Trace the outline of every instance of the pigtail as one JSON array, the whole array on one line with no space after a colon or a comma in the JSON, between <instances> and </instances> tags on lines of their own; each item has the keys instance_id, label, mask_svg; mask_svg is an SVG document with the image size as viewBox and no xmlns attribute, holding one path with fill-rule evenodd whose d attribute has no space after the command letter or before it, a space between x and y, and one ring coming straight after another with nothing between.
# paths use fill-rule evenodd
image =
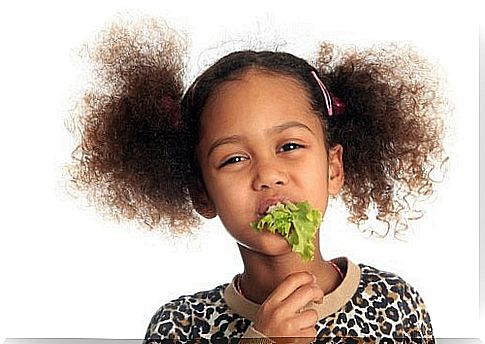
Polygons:
<instances>
[{"instance_id":1,"label":"pigtail","mask_svg":"<svg viewBox=\"0 0 485 344\"><path fill-rule=\"evenodd\" d=\"M341 144L343 148L343 159L345 175L345 183L342 197L351 214L349 220L360 225L369 219L369 210L374 207L377 219L387 224L387 233L392 227L396 235L408 228L408 220L418 218L422 215L412 202L432 195L434 182L430 176L432 170L443 163L443 125L441 117L445 111L445 103L440 95L440 84L435 69L412 48L408 46L391 45L373 49L338 51L328 44L323 44L316 63L319 73L334 95L343 100L346 110L338 116L328 117L327 139L330 145Z\"/></svg>"},{"instance_id":2,"label":"pigtail","mask_svg":"<svg viewBox=\"0 0 485 344\"><path fill-rule=\"evenodd\" d=\"M144 18L137 22L124 22L120 20L112 24L103 31L93 45L86 45L83 51L90 61L94 69L94 80L91 87L83 96L71 118L71 131L79 137L80 143L72 155L73 160L68 169L72 186L87 195L89 200L103 213L117 219L134 219L153 228L161 224L169 225L171 230L180 231L187 230L198 224L198 217L194 214L187 188L188 154L182 133L180 104L183 93L183 79L185 48L183 41L177 34L153 18Z\"/></svg>"}]
</instances>

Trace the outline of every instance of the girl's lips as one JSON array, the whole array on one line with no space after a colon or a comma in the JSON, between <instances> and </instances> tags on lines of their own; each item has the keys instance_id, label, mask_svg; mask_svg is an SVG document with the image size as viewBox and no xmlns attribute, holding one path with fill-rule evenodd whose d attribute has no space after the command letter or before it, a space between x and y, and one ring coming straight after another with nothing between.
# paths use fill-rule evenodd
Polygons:
<instances>
[{"instance_id":1,"label":"girl's lips","mask_svg":"<svg viewBox=\"0 0 485 344\"><path fill-rule=\"evenodd\" d=\"M275 205L279 203L284 203L289 201L286 197L275 197L277 198L272 198L264 199L264 200L260 202L260 204L258 208L258 220L265 215L270 207Z\"/></svg>"}]
</instances>

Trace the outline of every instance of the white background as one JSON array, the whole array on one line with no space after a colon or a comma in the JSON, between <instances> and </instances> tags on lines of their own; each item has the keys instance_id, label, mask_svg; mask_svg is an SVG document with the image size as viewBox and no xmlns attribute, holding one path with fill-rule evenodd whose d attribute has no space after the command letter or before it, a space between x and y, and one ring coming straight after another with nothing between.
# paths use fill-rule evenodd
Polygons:
<instances>
[{"instance_id":1,"label":"white background","mask_svg":"<svg viewBox=\"0 0 485 344\"><path fill-rule=\"evenodd\" d=\"M447 78L450 98L455 106L454 115L447 119L451 131L445 144L451 159L447 179L439 186L434 202L427 204L425 217L414 225L407 243L368 239L347 223L339 205L332 204L322 229L323 257L349 256L356 263L364 263L399 274L419 291L429 309L436 337L485 337L479 330L478 282L478 12L478 6L453 6L436 2L408 1L395 5L385 2L340 2L336 5L321 1L296 1L286 5L276 1L201 2L123 1L100 4L90 0L77 3L19 1L12 5L0 5L1 52L0 57L1 123L0 127L1 177L0 264L1 268L0 337L34 337L142 338L152 315L160 305L179 295L212 288L231 279L242 267L235 244L216 220L208 222L198 235L173 241L157 233L149 233L135 227L108 222L64 193L61 167L68 159L74 143L64 126L64 120L77 95L82 70L76 58L76 49L95 34L120 11L161 16L173 27L186 33L190 41L190 79L208 62L235 48L244 47L248 37L280 43L284 50L308 58L322 40L368 43L374 40L404 40L414 42L425 55L439 63Z\"/></svg>"}]
</instances>

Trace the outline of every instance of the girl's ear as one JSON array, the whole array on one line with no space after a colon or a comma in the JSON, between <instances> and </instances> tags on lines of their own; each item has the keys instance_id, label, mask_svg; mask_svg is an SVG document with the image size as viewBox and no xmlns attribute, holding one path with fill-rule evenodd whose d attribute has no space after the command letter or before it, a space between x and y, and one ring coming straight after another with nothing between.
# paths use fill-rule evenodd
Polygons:
<instances>
[{"instance_id":1,"label":"girl's ear","mask_svg":"<svg viewBox=\"0 0 485 344\"><path fill-rule=\"evenodd\" d=\"M344 180L343 160L342 159L343 151L343 147L339 144L338 144L328 150L328 174L329 178L328 183L328 191L330 195L335 196L340 192L343 186Z\"/></svg>"},{"instance_id":2,"label":"girl's ear","mask_svg":"<svg viewBox=\"0 0 485 344\"><path fill-rule=\"evenodd\" d=\"M214 205L212 201L208 195L206 188L202 180L199 178L196 183L189 186L189 192L192 202L194 209L202 216L207 219L211 219L217 216L217 212Z\"/></svg>"}]
</instances>

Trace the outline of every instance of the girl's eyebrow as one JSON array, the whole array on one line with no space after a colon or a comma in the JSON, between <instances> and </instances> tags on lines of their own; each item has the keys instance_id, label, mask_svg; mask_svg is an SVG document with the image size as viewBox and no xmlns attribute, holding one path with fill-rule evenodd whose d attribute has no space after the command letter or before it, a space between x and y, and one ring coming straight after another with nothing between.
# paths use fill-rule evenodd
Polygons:
<instances>
[{"instance_id":1,"label":"girl's eyebrow","mask_svg":"<svg viewBox=\"0 0 485 344\"><path fill-rule=\"evenodd\" d=\"M274 135L282 132L289 129L294 128L300 128L304 129L308 131L313 135L315 135L313 131L306 125L300 122L295 121L292 121L277 125L266 130L266 134L270 135ZM242 141L243 137L240 135L233 135L221 138L214 141L211 145L208 151L207 158L209 158L213 151L218 147L225 144L238 143Z\"/></svg>"},{"instance_id":2,"label":"girl's eyebrow","mask_svg":"<svg viewBox=\"0 0 485 344\"><path fill-rule=\"evenodd\" d=\"M314 134L312 130L306 125L300 122L296 121L290 121L285 123L275 126L271 128L267 129L267 133L272 135L283 132L285 130L292 128L302 128L309 131L310 133Z\"/></svg>"}]
</instances>

